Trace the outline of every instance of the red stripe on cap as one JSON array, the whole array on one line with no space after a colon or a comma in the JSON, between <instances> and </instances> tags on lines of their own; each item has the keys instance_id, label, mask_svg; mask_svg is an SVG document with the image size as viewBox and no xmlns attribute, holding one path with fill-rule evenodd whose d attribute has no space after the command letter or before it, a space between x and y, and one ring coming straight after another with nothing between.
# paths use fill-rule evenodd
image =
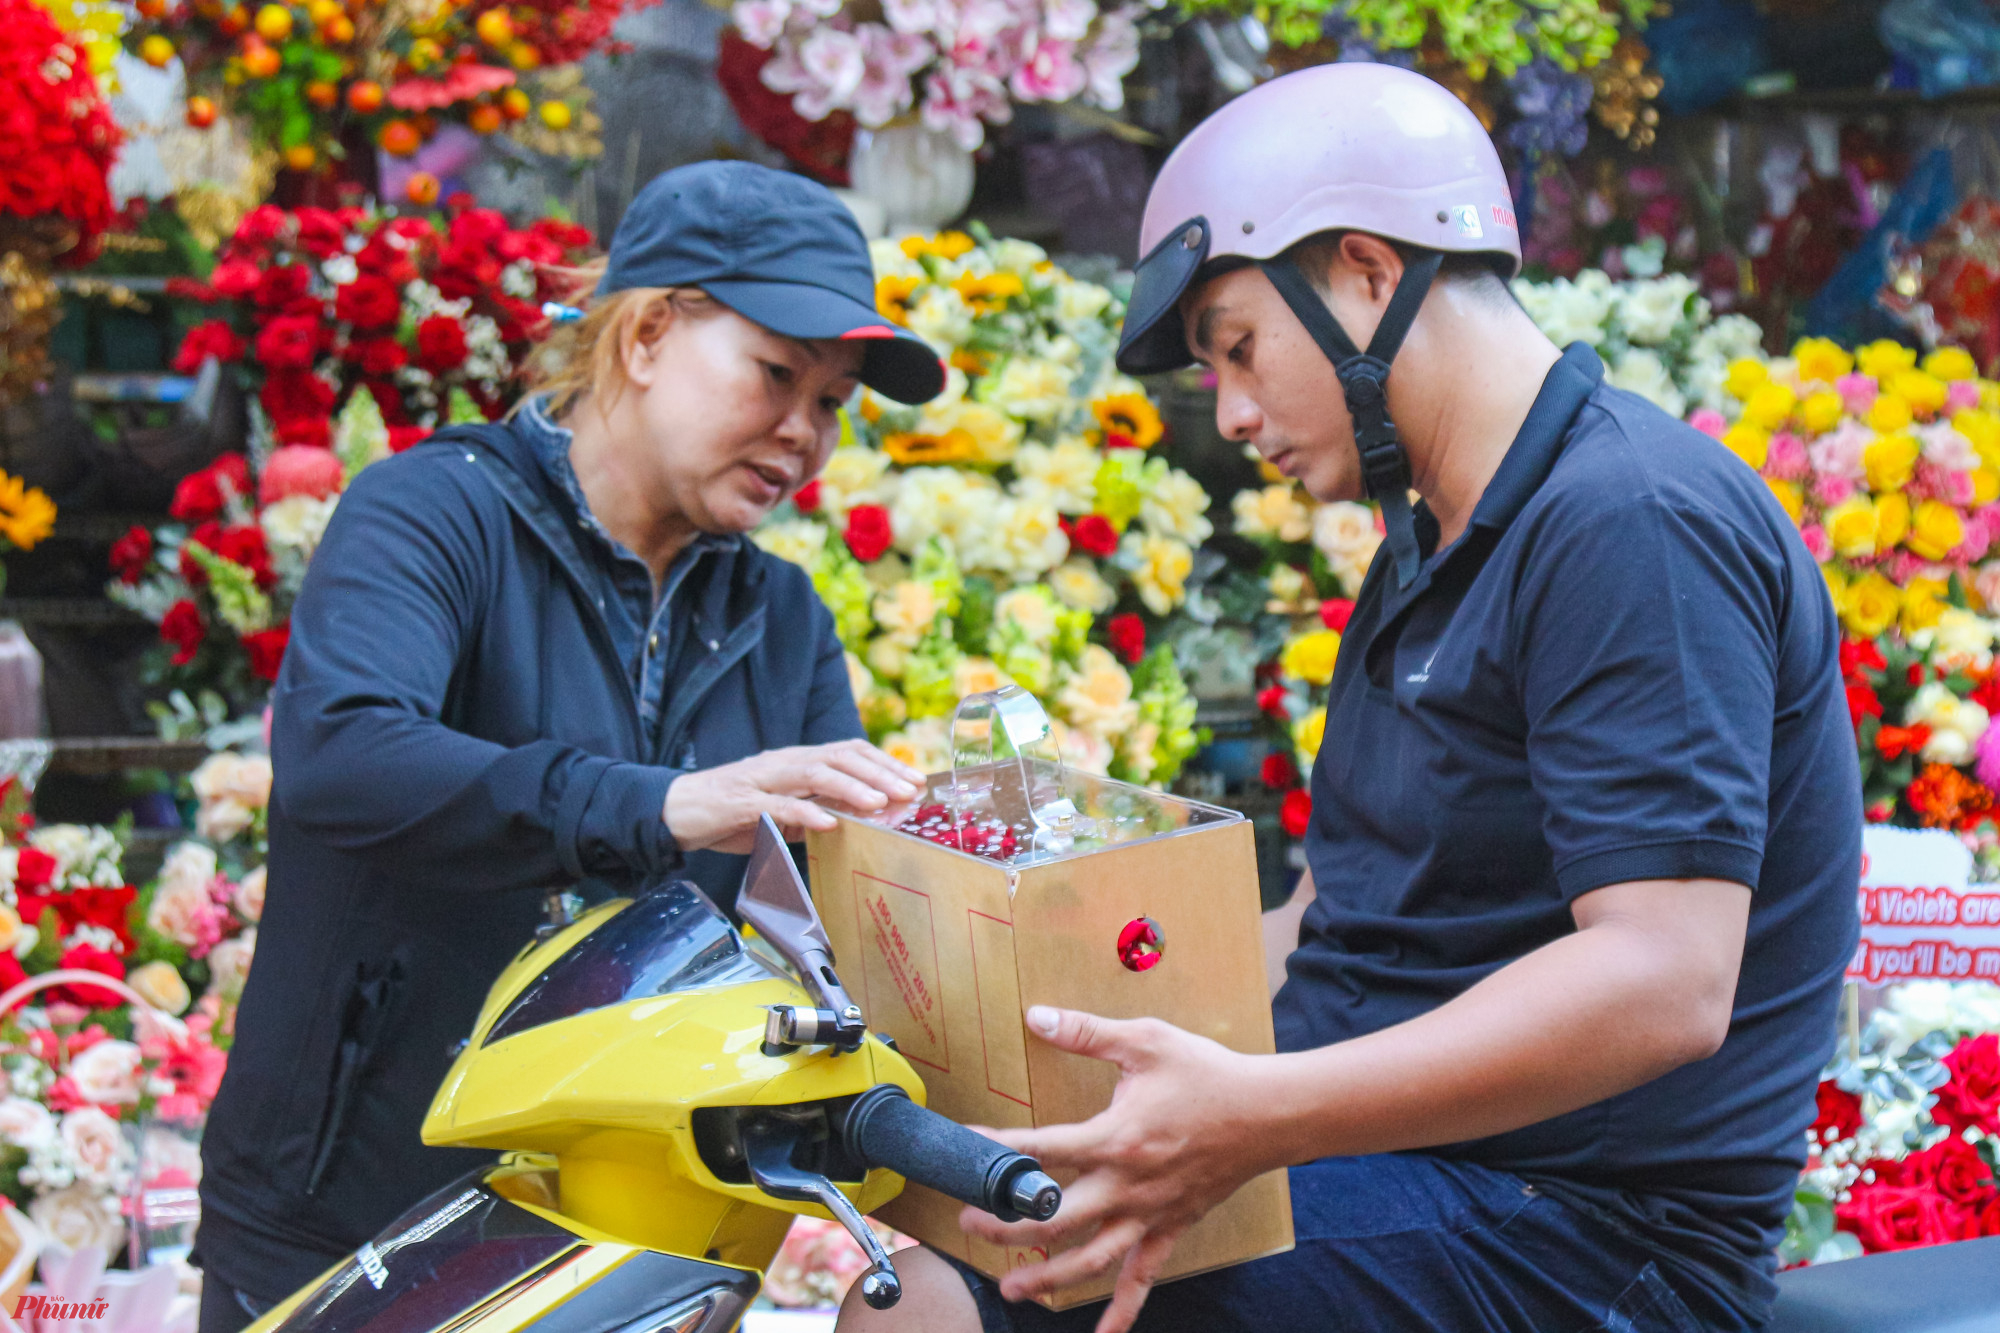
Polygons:
<instances>
[{"instance_id":1,"label":"red stripe on cap","mask_svg":"<svg viewBox=\"0 0 2000 1333\"><path fill-rule=\"evenodd\" d=\"M841 340L858 339L893 339L899 336L895 330L885 325L869 325L853 329L839 336Z\"/></svg>"}]
</instances>

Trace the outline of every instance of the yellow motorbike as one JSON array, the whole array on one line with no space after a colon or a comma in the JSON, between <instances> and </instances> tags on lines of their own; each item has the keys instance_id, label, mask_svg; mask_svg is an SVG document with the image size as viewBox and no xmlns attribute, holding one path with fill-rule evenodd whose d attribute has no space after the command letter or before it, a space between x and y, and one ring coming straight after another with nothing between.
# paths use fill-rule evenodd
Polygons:
<instances>
[{"instance_id":1,"label":"yellow motorbike","mask_svg":"<svg viewBox=\"0 0 2000 1333\"><path fill-rule=\"evenodd\" d=\"M751 929L742 933L696 886L680 881L570 917L561 910L501 975L430 1109L422 1131L425 1143L502 1149L499 1160L417 1205L354 1254L257 1320L250 1333L431 1333L721 1333L736 1328L797 1214L839 1220L870 1256L862 1294L877 1309L894 1305L901 1291L889 1257L862 1218L914 1180L1006 1219L1054 1216L1062 1191L1033 1161L923 1108L923 1083L889 1042L872 1033L839 979L818 915L776 827L762 820L738 908Z\"/></svg>"}]
</instances>

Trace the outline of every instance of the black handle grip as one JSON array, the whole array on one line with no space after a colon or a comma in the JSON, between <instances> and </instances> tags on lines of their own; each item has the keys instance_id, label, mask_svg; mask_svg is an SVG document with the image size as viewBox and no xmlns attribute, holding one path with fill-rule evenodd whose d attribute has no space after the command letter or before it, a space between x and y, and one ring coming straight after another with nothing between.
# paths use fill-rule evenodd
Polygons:
<instances>
[{"instance_id":1,"label":"black handle grip","mask_svg":"<svg viewBox=\"0 0 2000 1333\"><path fill-rule=\"evenodd\" d=\"M871 1167L883 1168L1010 1222L1026 1217L1047 1221L1061 1205L1061 1188L1040 1169L1038 1163L915 1103L899 1086L880 1084L858 1097L846 1113L842 1131L848 1151Z\"/></svg>"}]
</instances>

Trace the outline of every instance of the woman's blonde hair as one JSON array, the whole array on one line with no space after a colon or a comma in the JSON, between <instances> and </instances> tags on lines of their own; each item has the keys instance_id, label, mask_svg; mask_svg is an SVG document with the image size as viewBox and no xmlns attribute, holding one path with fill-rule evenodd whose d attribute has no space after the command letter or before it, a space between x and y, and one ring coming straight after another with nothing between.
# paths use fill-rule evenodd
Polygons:
<instances>
[{"instance_id":1,"label":"woman's blonde hair","mask_svg":"<svg viewBox=\"0 0 2000 1333\"><path fill-rule=\"evenodd\" d=\"M629 288L594 299L588 298L606 271L607 259L600 258L584 266L552 270L572 303L585 304L583 318L557 325L547 339L531 354L524 369L524 401L532 395L547 395L549 416L558 418L583 401L594 401L606 412L627 386L623 360L635 343L652 344L679 315L707 315L721 307L699 288Z\"/></svg>"}]
</instances>

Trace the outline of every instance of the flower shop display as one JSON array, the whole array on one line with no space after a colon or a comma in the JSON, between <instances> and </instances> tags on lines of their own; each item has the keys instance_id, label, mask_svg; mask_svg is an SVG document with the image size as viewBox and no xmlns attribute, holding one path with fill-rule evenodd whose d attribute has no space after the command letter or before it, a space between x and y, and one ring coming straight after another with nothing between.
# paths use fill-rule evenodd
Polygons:
<instances>
[{"instance_id":1,"label":"flower shop display","mask_svg":"<svg viewBox=\"0 0 2000 1333\"><path fill-rule=\"evenodd\" d=\"M845 1228L833 1220L800 1216L793 1220L776 1258L766 1272L763 1292L779 1309L838 1309L853 1283L871 1267L869 1259ZM909 1238L870 1218L867 1223L890 1253L914 1243Z\"/></svg>"},{"instance_id":2,"label":"flower shop display","mask_svg":"<svg viewBox=\"0 0 2000 1333\"><path fill-rule=\"evenodd\" d=\"M59 314L58 295L48 272L52 265L86 263L92 258L113 211L106 181L121 138L80 39L60 31L47 10L31 0L0 0L0 111L8 130L0 139L0 289L0 405L33 393L47 376L46 343Z\"/></svg>"},{"instance_id":3,"label":"flower shop display","mask_svg":"<svg viewBox=\"0 0 2000 1333\"><path fill-rule=\"evenodd\" d=\"M1779 1259L1790 1266L2000 1234L2000 987L1981 982L1918 981L1891 988L1854 1045L1836 1056L1819 1088L1817 1118L1809 1133L1809 1160L1799 1186Z\"/></svg>"},{"instance_id":4,"label":"flower shop display","mask_svg":"<svg viewBox=\"0 0 2000 1333\"><path fill-rule=\"evenodd\" d=\"M393 158L410 159L447 124L472 137L504 133L535 149L578 159L602 150L595 138L578 132L588 111L588 91L578 79L557 77L589 54L619 50L611 31L622 15L645 5L617 0L531 0L527 3L427 3L421 0L320 0L297 4L235 0L137 0L138 21L125 34L126 48L152 65L165 67L178 58L188 78L187 120L202 129L228 114L243 116L256 139L295 172L324 174L371 144ZM421 204L435 199L436 176L411 177L403 197ZM345 161L348 178L372 182L373 173Z\"/></svg>"},{"instance_id":5,"label":"flower shop display","mask_svg":"<svg viewBox=\"0 0 2000 1333\"><path fill-rule=\"evenodd\" d=\"M1955 213L1920 246L1900 246L1889 258L1889 279L1878 299L1912 329L1927 346L1958 345L1972 352L1979 366L1990 373L2000 369L2000 202L1976 192L1963 201Z\"/></svg>"},{"instance_id":6,"label":"flower shop display","mask_svg":"<svg viewBox=\"0 0 2000 1333\"><path fill-rule=\"evenodd\" d=\"M1123 307L1108 289L1070 277L1026 243L950 233L876 244L878 302L885 316L925 337L952 365L947 392L924 407L905 407L864 391L845 442L820 476L755 535L760 544L810 570L848 649L856 696L871 736L927 772L948 764L946 721L957 699L1013 680L1042 700L1059 724L1066 761L1079 768L1136 782L1166 783L1195 748L1194 705L1169 648L1147 642L1184 601L1195 548L1210 535L1209 498L1196 481L1150 453L1164 432L1157 410L1141 387L1110 366Z\"/></svg>"},{"instance_id":7,"label":"flower shop display","mask_svg":"<svg viewBox=\"0 0 2000 1333\"><path fill-rule=\"evenodd\" d=\"M765 87L788 96L798 117L815 123L842 112L870 131L913 119L969 152L983 144L987 128L1009 122L1014 103L1061 103L1075 100L1113 112L1124 106L1123 79L1138 63L1140 3L1101 8L1094 0L891 0L877 7L831 0L737 0L731 11L736 29L753 47L773 53L757 75Z\"/></svg>"},{"instance_id":8,"label":"flower shop display","mask_svg":"<svg viewBox=\"0 0 2000 1333\"><path fill-rule=\"evenodd\" d=\"M19 478L0 470L0 556L17 551L28 552L53 531L58 508L44 491L27 485ZM6 582L5 564L0 562L0 593L4 593Z\"/></svg>"}]
</instances>

